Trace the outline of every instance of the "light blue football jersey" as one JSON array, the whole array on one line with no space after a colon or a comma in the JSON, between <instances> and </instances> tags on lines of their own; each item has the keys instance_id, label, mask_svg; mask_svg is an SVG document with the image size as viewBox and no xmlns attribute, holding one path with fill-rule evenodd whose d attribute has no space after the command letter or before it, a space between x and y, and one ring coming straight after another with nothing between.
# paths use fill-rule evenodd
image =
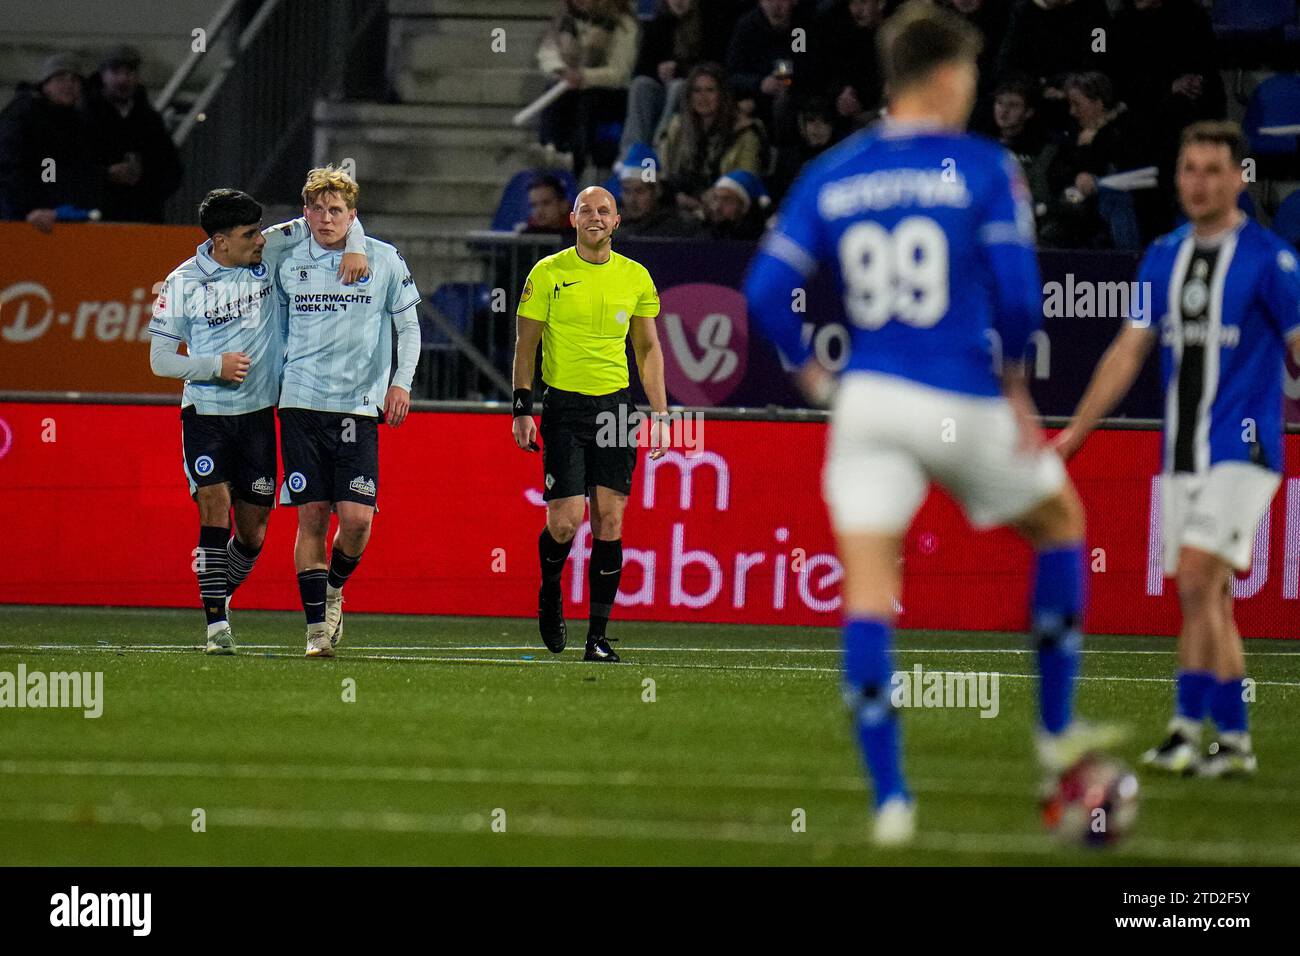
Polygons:
<instances>
[{"instance_id":1,"label":"light blue football jersey","mask_svg":"<svg viewBox=\"0 0 1300 956\"><path fill-rule=\"evenodd\" d=\"M155 302L149 330L152 335L186 343L189 355L218 357L225 352L243 352L251 358L247 378L238 385L217 379L185 381L181 407L194 406L200 415L240 415L276 405L280 391L284 349L278 302L275 293L275 270L286 255L311 236L304 217L265 229L262 262L250 267L224 267L212 257L212 240L206 240L193 255L169 274ZM348 233L348 252L364 251L365 235L358 221Z\"/></svg>"},{"instance_id":2,"label":"light blue football jersey","mask_svg":"<svg viewBox=\"0 0 1300 956\"><path fill-rule=\"evenodd\" d=\"M285 257L275 275L288 348L279 407L378 416L390 383L394 326L405 343L415 336L415 348L399 348L402 360L391 383L410 390L418 357L419 327L416 306L421 298L406 263L394 247L370 237L365 241L370 271L369 277L352 286L343 286L335 276L341 251L325 250L312 237Z\"/></svg>"}]
</instances>

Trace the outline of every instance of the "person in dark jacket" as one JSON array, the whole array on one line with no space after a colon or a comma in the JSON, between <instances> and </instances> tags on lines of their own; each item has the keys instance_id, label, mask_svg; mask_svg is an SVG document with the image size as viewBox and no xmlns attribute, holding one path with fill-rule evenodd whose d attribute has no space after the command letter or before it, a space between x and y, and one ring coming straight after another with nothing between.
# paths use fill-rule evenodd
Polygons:
<instances>
[{"instance_id":1,"label":"person in dark jacket","mask_svg":"<svg viewBox=\"0 0 1300 956\"><path fill-rule=\"evenodd\" d=\"M45 59L36 85L20 84L15 98L0 112L0 219L30 222L44 232L52 230L58 207L67 206L88 210L99 208L101 177L92 160L92 141L82 112L78 109L82 96L82 81L76 58L69 54L58 54Z\"/></svg>"},{"instance_id":2,"label":"person in dark jacket","mask_svg":"<svg viewBox=\"0 0 1300 956\"><path fill-rule=\"evenodd\" d=\"M621 152L625 153L632 144L653 142L656 135L678 107L687 74L698 63L706 59L706 23L698 0L662 0L656 17L643 27L634 75L628 91L628 106L621 144Z\"/></svg>"},{"instance_id":3,"label":"person in dark jacket","mask_svg":"<svg viewBox=\"0 0 1300 956\"><path fill-rule=\"evenodd\" d=\"M1070 125L1063 83L1067 75L1088 72L1104 72L1111 69L1110 56L1106 51L1111 20L1106 0L1018 0L1011 12L1006 32L998 56L996 74L1020 73L1028 75L1039 83L1042 100L1041 118L1052 130L1063 131Z\"/></svg>"},{"instance_id":4,"label":"person in dark jacket","mask_svg":"<svg viewBox=\"0 0 1300 956\"><path fill-rule=\"evenodd\" d=\"M159 114L149 102L139 76L141 56L134 48L123 46L108 52L88 86L86 108L99 164L105 169L101 208L105 221L162 223L164 202L181 185L182 167L178 153Z\"/></svg>"},{"instance_id":5,"label":"person in dark jacket","mask_svg":"<svg viewBox=\"0 0 1300 956\"><path fill-rule=\"evenodd\" d=\"M791 142L797 137L796 106L798 99L809 93L809 84L816 81L818 71L814 64L813 45L805 42L803 50L795 50L793 31L800 28L806 37L812 27L809 7L792 0L758 0L755 8L740 18L730 40L726 64L729 86L742 112L756 117L771 131L774 143Z\"/></svg>"},{"instance_id":6,"label":"person in dark jacket","mask_svg":"<svg viewBox=\"0 0 1300 956\"><path fill-rule=\"evenodd\" d=\"M816 78L810 97L827 99L834 109L837 130L842 134L861 128L881 105L883 89L877 56L876 35L883 18L884 0L839 0L819 17L814 38L816 45L814 63Z\"/></svg>"},{"instance_id":7,"label":"person in dark jacket","mask_svg":"<svg viewBox=\"0 0 1300 956\"><path fill-rule=\"evenodd\" d=\"M1226 115L1226 93L1219 70L1216 44L1209 14L1194 0L1130 0L1116 19L1112 33L1118 94L1151 130L1155 140L1162 190L1170 207L1174 202L1174 174L1182 129L1198 120L1223 119Z\"/></svg>"},{"instance_id":8,"label":"person in dark jacket","mask_svg":"<svg viewBox=\"0 0 1300 956\"><path fill-rule=\"evenodd\" d=\"M1047 185L1053 197L1041 239L1045 247L1139 249L1142 242L1140 218L1149 218L1155 211L1148 208L1153 196L1104 189L1100 182L1102 177L1143 167L1151 161L1150 145L1141 124L1116 96L1113 85L1103 73L1072 74L1064 83L1075 127L1061 142L1047 169Z\"/></svg>"}]
</instances>

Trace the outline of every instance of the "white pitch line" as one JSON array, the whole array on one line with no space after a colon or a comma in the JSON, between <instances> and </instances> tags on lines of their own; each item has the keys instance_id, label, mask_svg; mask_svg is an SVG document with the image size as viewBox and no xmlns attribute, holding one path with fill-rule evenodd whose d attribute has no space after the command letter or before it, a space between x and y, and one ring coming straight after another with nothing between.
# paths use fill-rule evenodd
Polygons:
<instances>
[{"instance_id":1,"label":"white pitch line","mask_svg":"<svg viewBox=\"0 0 1300 956\"><path fill-rule=\"evenodd\" d=\"M813 851L827 846L869 850L864 813L863 827L824 834L795 834L784 825L767 826L746 822L612 819L514 815L507 818L508 834L567 839L632 839L649 841L735 843L792 846L803 844ZM475 811L460 816L420 814L397 811L303 811L242 807L206 809L209 834L224 826L238 828L475 835L489 833L489 817ZM1170 862L1192 860L1209 863L1300 863L1300 848L1267 843L1193 843L1156 839L1135 838L1103 851L1107 857L1160 859ZM140 826L155 833L165 825L189 826L192 809L174 808L161 811L112 805L21 804L0 807L0 821ZM914 847L939 853L1067 855L1046 836L1024 832L957 833L921 830Z\"/></svg>"},{"instance_id":2,"label":"white pitch line","mask_svg":"<svg viewBox=\"0 0 1300 956\"><path fill-rule=\"evenodd\" d=\"M634 770L609 772L465 767L277 765L188 762L5 760L0 760L0 776L31 777L76 777L346 781L375 781L417 784L458 784L646 788L650 789L711 787L744 790L813 791L866 793L864 779L855 777L832 777L822 778L738 773L707 777L693 772L689 777ZM912 783L917 792L968 795L976 794L1027 798L1028 791L1019 785L987 780L920 778ZM1238 802L1269 804L1295 802L1295 791L1289 788L1220 790L1196 793L1195 800L1208 801L1215 795ZM1180 802L1189 799L1186 787L1143 784L1142 797L1158 801Z\"/></svg>"},{"instance_id":3,"label":"white pitch line","mask_svg":"<svg viewBox=\"0 0 1300 956\"><path fill-rule=\"evenodd\" d=\"M842 654L841 647L813 648L754 647L676 647L636 645L628 647L636 652L675 653L705 653ZM0 650L195 650L202 644L49 644L36 644L0 644ZM366 649L373 651L542 651L538 645L367 645ZM897 643L893 651L900 654L998 654L1029 655L1037 652L1027 648L913 648ZM1177 648L1153 650L1088 648L1082 652L1086 655L1121 655L1174 656ZM1247 657L1294 657L1300 660L1300 649L1293 651L1247 651ZM289 650L295 645L277 644L241 644L239 648L251 650Z\"/></svg>"},{"instance_id":4,"label":"white pitch line","mask_svg":"<svg viewBox=\"0 0 1300 956\"><path fill-rule=\"evenodd\" d=\"M509 665L586 666L587 662L574 659L568 660L540 655L534 659L435 656L425 655L362 654L345 652L343 656L332 659L336 661L375 661L429 663L463 663ZM651 666L664 669L682 669L841 674L842 668L791 665L685 663L659 661ZM198 646L182 645L171 646L143 645L132 648L120 646L81 646L75 645L22 647L0 645L0 649L18 649L57 650L75 653L87 652L114 653L129 650L139 653L198 653ZM1143 677L1104 675L1079 675L1077 681L1169 683L1170 677ZM280 659L298 659L301 655L281 645L274 645L285 653L262 653L250 656ZM1256 680L1255 686L1300 688L1300 682ZM1015 673L1000 671L998 676L1013 679L1037 679L1037 673ZM931 670L926 673L965 675L965 671ZM625 665L650 666L647 662L624 661Z\"/></svg>"}]
</instances>

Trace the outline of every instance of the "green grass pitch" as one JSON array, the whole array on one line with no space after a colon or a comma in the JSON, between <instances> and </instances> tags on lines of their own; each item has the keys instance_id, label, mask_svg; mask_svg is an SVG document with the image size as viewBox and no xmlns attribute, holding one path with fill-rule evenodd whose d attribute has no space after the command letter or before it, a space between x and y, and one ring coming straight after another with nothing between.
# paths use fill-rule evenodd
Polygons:
<instances>
[{"instance_id":1,"label":"green grass pitch","mask_svg":"<svg viewBox=\"0 0 1300 956\"><path fill-rule=\"evenodd\" d=\"M1254 781L1175 780L1142 772L1138 828L1124 844L1098 851L1058 846L1041 831L1035 800L1037 777L1030 744L1034 702L1033 660L1021 635L903 631L897 642L898 667L999 672L1000 713L990 720L969 709L913 709L904 713L906 767L919 801L919 838L908 850L882 851L869 845L868 797L838 690L838 634L830 629L614 622L621 665L583 664L580 643L556 659L541 647L530 620L348 616L338 659L304 660L300 615L235 611L232 620L243 652L236 658L208 658L196 649L202 620L196 611L0 607L0 671L103 671L103 715L92 720L73 710L0 709L0 864L102 865L147 864L752 864L907 865L1300 864L1300 734L1300 648L1283 641L1248 641L1249 672L1258 684L1250 720L1262 769ZM1125 723L1134 734L1121 756L1130 762L1163 731L1172 696L1173 640L1091 636L1078 696L1082 714ZM202 809L206 829L195 833L195 809Z\"/></svg>"}]
</instances>

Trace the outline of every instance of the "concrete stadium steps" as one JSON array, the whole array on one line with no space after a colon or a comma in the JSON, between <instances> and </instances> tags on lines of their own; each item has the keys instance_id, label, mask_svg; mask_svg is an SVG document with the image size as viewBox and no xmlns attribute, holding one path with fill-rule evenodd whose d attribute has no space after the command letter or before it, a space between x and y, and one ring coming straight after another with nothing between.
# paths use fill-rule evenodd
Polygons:
<instances>
[{"instance_id":1,"label":"concrete stadium steps","mask_svg":"<svg viewBox=\"0 0 1300 956\"><path fill-rule=\"evenodd\" d=\"M512 127L512 115L547 89L547 81L536 68L536 48L557 7L554 0L389 0L389 84L399 103L318 103L315 110L314 155L318 162L354 159L362 189L360 208L368 232L401 248L423 293L428 294L446 281L482 281L484 266L455 234L488 227L507 179L529 165L529 147L535 140L535 130ZM505 51L492 52L493 30L505 29Z\"/></svg>"},{"instance_id":2,"label":"concrete stadium steps","mask_svg":"<svg viewBox=\"0 0 1300 956\"><path fill-rule=\"evenodd\" d=\"M442 64L413 64L402 70L394 77L393 86L401 101L429 103L454 102L513 107L512 113L538 97L547 89L548 83L541 73L532 67L476 68L448 69Z\"/></svg>"},{"instance_id":3,"label":"concrete stadium steps","mask_svg":"<svg viewBox=\"0 0 1300 956\"><path fill-rule=\"evenodd\" d=\"M500 185L506 177L527 166L527 142L521 142L520 132L509 127L507 118L499 126L433 125L448 115L441 107L394 105L371 110L357 109L358 104L322 104L317 104L316 156L338 161L346 157L354 158L359 178L420 174L450 179L485 178Z\"/></svg>"},{"instance_id":4,"label":"concrete stadium steps","mask_svg":"<svg viewBox=\"0 0 1300 956\"><path fill-rule=\"evenodd\" d=\"M405 64L437 65L449 70L465 68L489 70L535 66L537 47L548 25L545 20L513 19L493 14L481 15L477 19L430 18L408 21L401 43ZM498 35L503 43L495 42Z\"/></svg>"}]
</instances>

